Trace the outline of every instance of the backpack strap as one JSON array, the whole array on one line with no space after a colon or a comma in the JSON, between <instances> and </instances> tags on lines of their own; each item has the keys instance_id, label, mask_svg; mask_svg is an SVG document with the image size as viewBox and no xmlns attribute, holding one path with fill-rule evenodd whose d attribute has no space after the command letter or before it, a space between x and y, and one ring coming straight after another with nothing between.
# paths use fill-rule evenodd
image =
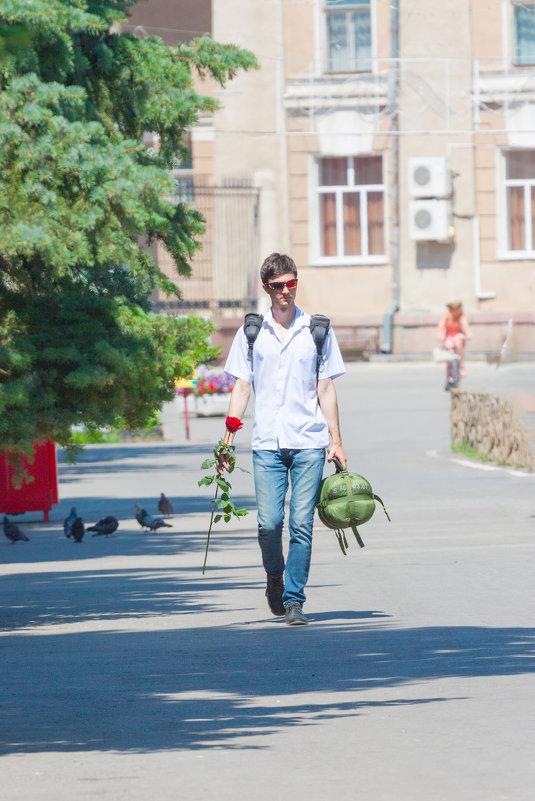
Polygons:
<instances>
[{"instance_id":1,"label":"backpack strap","mask_svg":"<svg viewBox=\"0 0 535 801\"><path fill-rule=\"evenodd\" d=\"M372 494L373 499L379 502L382 506L386 516L389 521L391 523L391 519L386 509L382 500L378 495L374 494Z\"/></svg>"},{"instance_id":2,"label":"backpack strap","mask_svg":"<svg viewBox=\"0 0 535 801\"><path fill-rule=\"evenodd\" d=\"M347 550L348 544L343 529L336 529L336 536L341 550L343 555L347 555Z\"/></svg>"},{"instance_id":3,"label":"backpack strap","mask_svg":"<svg viewBox=\"0 0 535 801\"><path fill-rule=\"evenodd\" d=\"M330 325L330 321L328 317L320 314L315 314L311 316L310 327L310 331L315 344L317 353L316 366L316 379L319 380L319 372L321 364L323 347Z\"/></svg>"},{"instance_id":4,"label":"backpack strap","mask_svg":"<svg viewBox=\"0 0 535 801\"><path fill-rule=\"evenodd\" d=\"M316 314L311 316L310 327L310 331L314 341L317 353L316 366L316 377L318 381L323 348L328 331L330 327L330 320L325 316L320 314ZM246 314L243 328L248 344L248 358L253 359L253 345L257 338L264 319L262 314L255 313Z\"/></svg>"},{"instance_id":5,"label":"backpack strap","mask_svg":"<svg viewBox=\"0 0 535 801\"><path fill-rule=\"evenodd\" d=\"M352 525L351 527L360 548L361 548L365 547L364 543L356 526Z\"/></svg>"},{"instance_id":6,"label":"backpack strap","mask_svg":"<svg viewBox=\"0 0 535 801\"><path fill-rule=\"evenodd\" d=\"M253 360L253 345L257 338L264 319L262 314L255 313L249 313L245 315L245 320L243 328L248 344L248 352L247 356L251 361L251 365Z\"/></svg>"}]
</instances>

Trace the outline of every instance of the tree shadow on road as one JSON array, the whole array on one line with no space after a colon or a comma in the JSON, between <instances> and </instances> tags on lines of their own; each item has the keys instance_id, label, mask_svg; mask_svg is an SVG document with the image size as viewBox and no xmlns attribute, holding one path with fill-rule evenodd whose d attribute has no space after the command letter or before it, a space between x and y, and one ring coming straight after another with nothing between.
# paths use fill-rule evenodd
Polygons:
<instances>
[{"instance_id":1,"label":"tree shadow on road","mask_svg":"<svg viewBox=\"0 0 535 801\"><path fill-rule=\"evenodd\" d=\"M212 455L213 444L202 442L185 445L175 445L164 442L152 444L147 442L138 443L118 443L114 445L87 445L80 454L76 463L68 462L60 449L57 453L59 470L61 481L77 481L96 473L106 472L112 475L117 472L121 472L126 468L134 473L147 473L147 464L152 464L156 470L163 470L168 467L174 470L184 470L191 471L191 461L194 457L199 464ZM243 457L251 457L250 450L243 446L235 451Z\"/></svg>"},{"instance_id":2,"label":"tree shadow on road","mask_svg":"<svg viewBox=\"0 0 535 801\"><path fill-rule=\"evenodd\" d=\"M18 631L0 638L4 668L4 723L0 737L0 752L6 754L51 751L93 751L148 752L173 749L243 749L269 747L262 737L303 725L314 725L326 719L366 714L369 709L412 704L447 703L459 698L427 691L426 683L438 679L517 675L534 673L535 629L442 626L405 629L394 627L385 612L344 610L316 616L315 625L291 630L278 620L250 622L250 610L243 621L228 625L205 625L211 607L196 600L199 626L178 615L189 607L192 589L186 581L176 600L177 628L144 631L86 631L61 634ZM169 576L123 577L126 595L118 600L117 611L135 611L137 590L126 590L130 583L148 581L151 587L163 579L161 599L154 599L153 614L166 614L171 604ZM245 588L228 583L227 590L238 594Z\"/></svg>"},{"instance_id":3,"label":"tree shadow on road","mask_svg":"<svg viewBox=\"0 0 535 801\"><path fill-rule=\"evenodd\" d=\"M243 590L259 586L253 577L237 584L234 576L224 577L234 568L218 568L218 579L210 579L209 574L201 575L202 556L199 551L199 565L194 567L177 566L171 567L94 568L77 565L74 570L48 570L44 572L14 573L3 578L3 600L0 621L0 632L16 631L20 635L25 629L68 624L86 624L97 621L109 628L110 621L149 618L172 615L178 616L223 611L209 600L210 594L227 588Z\"/></svg>"},{"instance_id":4,"label":"tree shadow on road","mask_svg":"<svg viewBox=\"0 0 535 801\"><path fill-rule=\"evenodd\" d=\"M245 606L249 597L262 598L261 569L244 563L200 577L205 537L186 524L152 536L134 528L132 498L113 499L122 522L116 539L88 538L79 546L65 539L57 523L39 531L40 543L1 545L11 564L3 581L3 632L0 637L2 724L0 731L0 754L89 751L139 753L184 749L253 749L270 747L269 735L346 716L356 719L377 709L411 705L453 703L466 693L466 678L527 675L535 672L535 628L464 626L406 628L396 625L386 610L340 610L315 613L311 627L293 628ZM214 565L218 548L243 549L243 538L255 535L249 530L219 529L210 548ZM97 519L95 499L81 496L62 503L78 503L87 521L89 512ZM210 499L190 496L189 512L209 509ZM117 556L117 567L94 563L92 557ZM461 679L459 694L451 681L445 694L443 681ZM192 550L199 553L198 566L192 567ZM102 452L93 467L102 471ZM441 680L441 693L436 693L436 680ZM175 455L175 447L168 449L171 461ZM143 476L135 465L133 475Z\"/></svg>"}]
</instances>

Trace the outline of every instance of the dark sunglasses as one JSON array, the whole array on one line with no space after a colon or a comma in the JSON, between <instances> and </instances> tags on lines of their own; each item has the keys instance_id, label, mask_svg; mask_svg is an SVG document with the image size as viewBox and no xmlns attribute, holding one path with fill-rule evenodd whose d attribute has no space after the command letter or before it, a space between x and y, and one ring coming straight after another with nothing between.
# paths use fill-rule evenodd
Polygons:
<instances>
[{"instance_id":1,"label":"dark sunglasses","mask_svg":"<svg viewBox=\"0 0 535 801\"><path fill-rule=\"evenodd\" d=\"M298 281L297 277L288 281L280 281L268 282L263 285L278 292L281 292L285 286L289 289L294 289L297 285Z\"/></svg>"}]
</instances>

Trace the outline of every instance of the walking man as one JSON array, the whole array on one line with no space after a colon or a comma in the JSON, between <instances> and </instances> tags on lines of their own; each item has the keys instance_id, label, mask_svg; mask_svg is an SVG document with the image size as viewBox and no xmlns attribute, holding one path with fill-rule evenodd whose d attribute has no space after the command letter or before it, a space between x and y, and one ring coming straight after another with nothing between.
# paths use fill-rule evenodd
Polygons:
<instances>
[{"instance_id":1,"label":"walking man","mask_svg":"<svg viewBox=\"0 0 535 801\"><path fill-rule=\"evenodd\" d=\"M240 419L246 411L252 386L256 397L252 441L255 491L258 514L258 538L267 577L266 598L271 611L275 616L285 616L289 626L309 623L303 612L311 556L314 509L323 473L326 447L329 461L336 457L346 467L347 461L340 434L337 398L333 379L346 372L334 332L330 327L324 343L318 381L316 375L316 347L309 328L310 316L299 309L295 303L298 282L295 262L287 255L272 253L262 264L260 275L264 290L268 293L271 303L254 344L252 359L248 356L248 343L242 326L236 334L224 370L236 379L230 400L228 415ZM290 482L291 488L289 523L290 538L286 562L283 555L282 536L285 497ZM221 455L220 471L229 466ZM235 433L227 433L227 441L231 444Z\"/></svg>"}]
</instances>

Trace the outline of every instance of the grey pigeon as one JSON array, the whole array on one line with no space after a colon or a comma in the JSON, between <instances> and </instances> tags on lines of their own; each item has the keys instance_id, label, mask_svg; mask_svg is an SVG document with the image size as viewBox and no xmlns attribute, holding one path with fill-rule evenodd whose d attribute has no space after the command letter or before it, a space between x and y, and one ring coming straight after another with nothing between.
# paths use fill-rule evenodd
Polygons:
<instances>
[{"instance_id":1,"label":"grey pigeon","mask_svg":"<svg viewBox=\"0 0 535 801\"><path fill-rule=\"evenodd\" d=\"M13 544L17 541L22 541L29 542L29 538L21 532L20 528L15 524L8 520L7 516L3 516L3 522L4 534Z\"/></svg>"},{"instance_id":2,"label":"grey pigeon","mask_svg":"<svg viewBox=\"0 0 535 801\"><path fill-rule=\"evenodd\" d=\"M140 526L145 528L144 520L148 515L148 511L141 507L136 502L135 506L136 510L136 519Z\"/></svg>"},{"instance_id":3,"label":"grey pigeon","mask_svg":"<svg viewBox=\"0 0 535 801\"><path fill-rule=\"evenodd\" d=\"M136 519L142 528L149 528L150 524L156 519L154 516L149 514L146 509L141 507L137 504L135 504L136 510Z\"/></svg>"},{"instance_id":4,"label":"grey pigeon","mask_svg":"<svg viewBox=\"0 0 535 801\"><path fill-rule=\"evenodd\" d=\"M146 526L153 532L157 530L158 528L163 527L173 527L167 523L161 518L152 518L151 522L146 522Z\"/></svg>"},{"instance_id":5,"label":"grey pigeon","mask_svg":"<svg viewBox=\"0 0 535 801\"><path fill-rule=\"evenodd\" d=\"M147 528L153 531L163 526L168 527L173 527L169 524L164 522L163 519L149 514L145 509L136 504L135 503L136 511L136 518L138 522L143 528Z\"/></svg>"},{"instance_id":6,"label":"grey pigeon","mask_svg":"<svg viewBox=\"0 0 535 801\"><path fill-rule=\"evenodd\" d=\"M73 506L71 509L70 514L65 518L63 526L64 526L64 532L66 537L71 539L72 533L72 527L74 522L77 518L76 508Z\"/></svg>"},{"instance_id":7,"label":"grey pigeon","mask_svg":"<svg viewBox=\"0 0 535 801\"><path fill-rule=\"evenodd\" d=\"M113 534L118 529L118 521L116 517L110 515L100 520L94 525L88 528L87 531L94 531L93 536L108 536Z\"/></svg>"},{"instance_id":8,"label":"grey pigeon","mask_svg":"<svg viewBox=\"0 0 535 801\"><path fill-rule=\"evenodd\" d=\"M160 513L166 516L173 514L173 507L171 503L162 491L160 496L160 500L158 502L158 509Z\"/></svg>"},{"instance_id":9,"label":"grey pigeon","mask_svg":"<svg viewBox=\"0 0 535 801\"><path fill-rule=\"evenodd\" d=\"M83 538L85 531L83 522L81 517L76 517L72 524L71 531L71 535L73 539L76 543L81 543Z\"/></svg>"}]
</instances>

